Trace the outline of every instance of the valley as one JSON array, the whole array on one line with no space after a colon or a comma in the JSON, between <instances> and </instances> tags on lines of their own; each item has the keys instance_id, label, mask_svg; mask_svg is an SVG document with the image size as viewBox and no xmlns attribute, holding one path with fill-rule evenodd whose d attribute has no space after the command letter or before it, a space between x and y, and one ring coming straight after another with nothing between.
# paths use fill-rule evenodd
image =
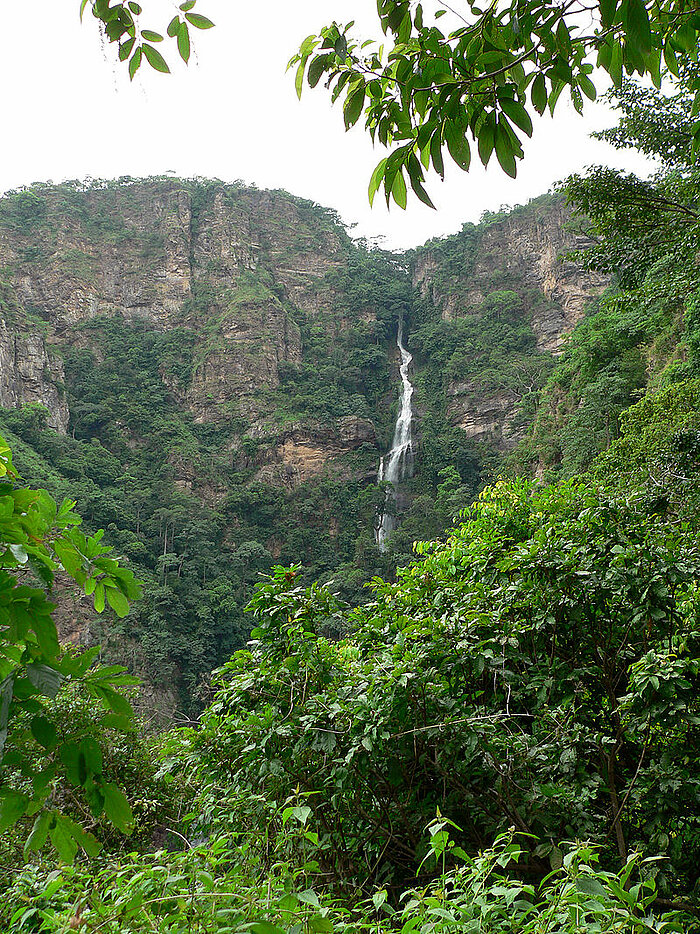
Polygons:
<instances>
[{"instance_id":1,"label":"valley","mask_svg":"<svg viewBox=\"0 0 700 934\"><path fill-rule=\"evenodd\" d=\"M555 194L495 214L407 254L385 253L353 240L333 213L284 193L167 178L34 187L0 199L2 282L0 464L10 603L0 606L26 648L0 689L7 729L6 786L0 801L0 862L23 869L1 875L0 918L24 934L24 916L59 934L85 910L110 932L153 930L333 934L372 924L389 934L401 923L433 925L438 912L524 934L549 916L583 919L583 930L692 931L698 859L698 420L700 393L694 232L667 237L661 216L652 228L672 249L638 253L627 271L597 258L596 228ZM603 246L633 243L619 217ZM60 859L38 852L49 839Z\"/></svg>"}]
</instances>

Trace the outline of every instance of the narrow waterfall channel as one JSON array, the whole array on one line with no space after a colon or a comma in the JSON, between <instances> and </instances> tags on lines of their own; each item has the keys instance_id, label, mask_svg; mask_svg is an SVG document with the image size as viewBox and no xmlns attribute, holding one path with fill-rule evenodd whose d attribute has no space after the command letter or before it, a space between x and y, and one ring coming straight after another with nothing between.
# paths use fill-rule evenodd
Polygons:
<instances>
[{"instance_id":1,"label":"narrow waterfall channel","mask_svg":"<svg viewBox=\"0 0 700 934\"><path fill-rule=\"evenodd\" d=\"M404 322L402 317L398 323L397 344L401 358L400 373L402 385L399 412L395 427L391 449L381 458L378 476L379 481L391 484L386 494L385 506L376 533L377 544L380 551L384 551L386 547L386 540L396 526L396 519L392 509L387 509L388 504L395 505L398 495L397 485L405 478L411 476L413 467L415 449L412 433L412 398L414 389L409 377L409 370L412 360L412 356L405 347L403 341Z\"/></svg>"}]
</instances>

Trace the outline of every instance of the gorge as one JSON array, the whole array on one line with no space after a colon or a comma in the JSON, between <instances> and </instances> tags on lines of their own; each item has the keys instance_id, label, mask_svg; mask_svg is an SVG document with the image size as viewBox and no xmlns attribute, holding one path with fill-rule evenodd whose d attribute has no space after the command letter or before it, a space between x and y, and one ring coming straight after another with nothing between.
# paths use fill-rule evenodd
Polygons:
<instances>
[{"instance_id":1,"label":"gorge","mask_svg":"<svg viewBox=\"0 0 700 934\"><path fill-rule=\"evenodd\" d=\"M615 94L624 116L606 140L660 157L659 172L643 180L602 167L568 179L559 191L498 212L404 254L352 239L335 213L289 194L203 179L156 178L35 185L0 197L0 929L11 934L99 930L103 934L398 934L506 934L687 934L700 930L700 234L695 110L697 67L686 58L675 96L625 81ZM501 122L484 138L507 172ZM438 125L429 155L463 144ZM626 50L645 11L628 7ZM496 85L504 113L520 113L506 86ZM421 167L407 140L412 189ZM396 200L409 194L393 179Z\"/></svg>"},{"instance_id":2,"label":"gorge","mask_svg":"<svg viewBox=\"0 0 700 934\"><path fill-rule=\"evenodd\" d=\"M155 717L190 707L214 666L247 638L246 604L258 575L273 563L304 564L306 579L332 580L340 596L355 604L367 598L364 583L410 559L413 540L438 535L525 436L564 339L606 282L564 257L582 243L561 200L551 196L494 216L401 257L353 243L334 213L289 195L212 182L165 179L35 186L0 199L0 249L3 258L0 345L0 429L12 445L25 480L74 498L89 524L106 527L108 539L146 582L146 597L124 623L96 620L87 598L62 597L59 614L63 637L83 642L100 641L107 651L128 659L149 685L142 701ZM401 389L398 415L392 413L398 385ZM400 521L394 530L398 481ZM378 479L391 484L387 500Z\"/></svg>"}]
</instances>

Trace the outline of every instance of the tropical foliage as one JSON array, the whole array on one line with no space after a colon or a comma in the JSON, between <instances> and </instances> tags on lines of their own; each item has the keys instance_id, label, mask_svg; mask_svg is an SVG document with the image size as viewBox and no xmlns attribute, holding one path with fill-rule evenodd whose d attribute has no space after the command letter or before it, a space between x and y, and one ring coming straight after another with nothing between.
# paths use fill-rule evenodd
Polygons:
<instances>
[{"instance_id":1,"label":"tropical foliage","mask_svg":"<svg viewBox=\"0 0 700 934\"><path fill-rule=\"evenodd\" d=\"M1 916L10 932L91 924L122 931L251 930L265 934L302 928L329 933L369 925L388 929L472 925L483 931L683 931L691 912L700 838L697 816L700 640L696 583L699 555L641 499L606 495L602 488L581 482L536 491L526 483L502 483L484 493L445 542L419 547L424 560L404 570L395 585L376 581L372 603L349 612L326 587L300 587L296 568L278 568L253 596L254 640L218 673L218 693L196 727L175 732L159 744L161 794L173 815L181 815L163 850L57 869L44 860L7 879ZM340 641L323 635L344 625L353 633ZM132 784L128 791L137 800L144 790ZM591 844L566 844L584 836Z\"/></svg>"},{"instance_id":2,"label":"tropical foliage","mask_svg":"<svg viewBox=\"0 0 700 934\"><path fill-rule=\"evenodd\" d=\"M0 831L5 832L23 817L34 820L25 844L25 854L41 850L48 838L64 860L72 861L79 847L95 856L101 845L90 831L63 812L60 801L67 795L82 795L94 819L103 813L120 831L129 832L133 814L124 793L104 769L104 753L99 735L102 730L133 730L133 712L129 703L114 687L137 682L122 666L95 666L99 647L78 654L61 649L49 597L58 571L67 574L92 600L99 614L109 605L119 617L128 614L129 602L141 593L132 573L110 555L112 548L102 544L102 531L87 537L79 528L81 521L68 499L59 506L45 490L29 490L18 480L8 447L0 437L0 640ZM91 736L72 724L60 727L49 700L56 698L63 684L69 684L104 709Z\"/></svg>"},{"instance_id":3,"label":"tropical foliage","mask_svg":"<svg viewBox=\"0 0 700 934\"><path fill-rule=\"evenodd\" d=\"M40 930L58 933L91 924L110 934L136 934L149 929L175 934L252 931L256 934L277 934L289 930L305 930L327 934L369 928L380 933L427 928L442 932L468 925L485 934L539 934L544 930L573 934L586 930L621 931L633 934L684 932L684 922L670 911L655 917L650 910L656 895L653 879L634 881L648 866L633 857L619 875L600 868L595 851L586 845L572 846L562 856L562 863L541 886L520 882L512 875L522 851L517 842L501 837L493 847L458 868L445 867L432 884L406 890L398 908L388 902L386 889L352 905L327 893L318 883L318 864L314 859L314 831L306 830L297 816L291 816L273 837L254 829L242 835L220 831L207 842L182 852L160 851L148 856L131 855L128 859L90 871L79 867L56 871L28 870L15 880L0 913L11 933ZM272 844L276 848L302 837L306 839L308 861L299 863L280 858L272 869L265 869L264 853ZM431 851L440 862L450 844L443 820L432 824ZM300 809L290 804L278 817L278 829L284 820L284 811Z\"/></svg>"},{"instance_id":4,"label":"tropical foliage","mask_svg":"<svg viewBox=\"0 0 700 934\"><path fill-rule=\"evenodd\" d=\"M258 588L250 606L258 623L249 652L239 652L220 674L222 689L202 720L196 744L223 793L226 787L280 801L299 790L323 832L324 867L340 879L389 880L410 878L425 855L423 830L438 809L461 827L462 846L472 852L512 825L534 837L532 859L561 839L584 836L605 843L607 855L623 866L631 848L653 853L675 846L673 860L658 878L692 877L699 858L694 804L700 793L695 737L700 715L696 706L699 635L694 592L699 557L651 518L645 503L606 498L602 491L577 483L537 493L526 485L501 484L486 491L444 545L419 546L423 560L400 572L398 584L375 583L374 601L353 614L347 642L332 642L321 635L341 609L327 590L298 588L294 573L280 569L270 583Z\"/></svg>"},{"instance_id":5,"label":"tropical foliage","mask_svg":"<svg viewBox=\"0 0 700 934\"><path fill-rule=\"evenodd\" d=\"M161 32L146 27L142 21L143 6L133 0L111 4L109 0L80 0L81 19L88 7L99 22L103 32L109 42L118 44L118 58L120 62L126 62L131 80L144 60L155 70L162 73L168 73L170 69L165 59L156 46L166 38ZM185 63L189 62L191 51L190 27L201 30L213 27L212 21L195 10L196 0L185 0L177 8L167 27L166 35L175 45L179 56Z\"/></svg>"},{"instance_id":6,"label":"tropical foliage","mask_svg":"<svg viewBox=\"0 0 700 934\"><path fill-rule=\"evenodd\" d=\"M392 150L376 167L369 184L370 201L382 186L387 200L405 208L409 186L422 202L433 205L423 183L430 168L444 179L446 153L463 171L470 168L473 142L485 166L494 154L505 173L516 176L517 160L523 158L522 137L533 135L533 117L548 110L553 113L563 92L567 90L575 109L581 113L585 98L596 99L596 70L620 87L626 75L648 76L656 88L660 87L662 68L678 77L680 57L695 52L700 21L695 12L680 2L653 3L640 0L602 0L587 6L520 0L484 7L472 1L455 11L447 4L426 5L405 0L380 0L377 5L379 24L386 41L359 40L352 31L353 23L342 26L335 21L304 41L289 67L296 67L296 92L301 95L305 79L312 88L322 81L334 101L342 98L345 127L353 127L364 114L364 126L373 139ZM450 25L443 31L440 17Z\"/></svg>"}]
</instances>

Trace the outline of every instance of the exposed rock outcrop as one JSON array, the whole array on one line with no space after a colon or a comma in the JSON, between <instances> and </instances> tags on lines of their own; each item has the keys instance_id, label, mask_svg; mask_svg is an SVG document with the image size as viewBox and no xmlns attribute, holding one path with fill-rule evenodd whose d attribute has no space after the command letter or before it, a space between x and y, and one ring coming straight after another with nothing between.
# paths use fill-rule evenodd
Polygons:
<instances>
[{"instance_id":1,"label":"exposed rock outcrop","mask_svg":"<svg viewBox=\"0 0 700 934\"><path fill-rule=\"evenodd\" d=\"M182 327L196 334L195 367L187 390L168 382L178 404L189 408L198 422L214 421L233 412L254 419L266 413L260 394L279 385L279 363L301 363L302 343L294 309L334 336L346 325L335 309L335 294L325 277L347 263L347 253L336 225L319 223L319 207L284 194L212 183L199 188L174 180L158 179L72 191L62 186L41 190L41 215L10 226L0 224L0 250L20 304L33 310L44 322L52 343L87 346L99 357L100 347L79 327L97 316L137 319L160 332ZM62 381L60 362L50 361L40 335L5 331L0 334L3 372L0 376L0 405L12 406L39 400L50 409L50 424L65 432L69 412L54 386ZM363 320L376 319L376 308L363 310Z\"/></svg>"},{"instance_id":2,"label":"exposed rock outcrop","mask_svg":"<svg viewBox=\"0 0 700 934\"><path fill-rule=\"evenodd\" d=\"M428 248L418 252L413 271L414 284L424 296L428 294L441 309L443 320L452 320L481 305L490 293L499 288L513 289L521 295L537 339L538 349L556 354L560 353L566 337L584 315L586 307L607 285L607 277L587 270L566 259L566 254L586 246L588 240L573 229L570 209L559 199L533 210L520 209L491 224L484 229L475 248L468 240L463 263L446 273L437 252ZM547 299L546 303L537 302L534 308L528 289Z\"/></svg>"},{"instance_id":3,"label":"exposed rock outcrop","mask_svg":"<svg viewBox=\"0 0 700 934\"><path fill-rule=\"evenodd\" d=\"M347 473L347 466L343 465L344 456L367 444L376 448L377 442L374 426L370 421L354 416L347 416L339 419L335 425L292 426L280 433L271 446L265 463L257 473L257 478L266 482L292 487L332 471ZM376 474L376 466L368 478L373 479Z\"/></svg>"},{"instance_id":4,"label":"exposed rock outcrop","mask_svg":"<svg viewBox=\"0 0 700 934\"><path fill-rule=\"evenodd\" d=\"M520 399L508 390L495 391L489 387L485 387L476 380L451 383L448 389L448 400L447 411L449 420L460 427L468 438L477 442L487 442L504 451L511 450L523 437L524 429L518 418L518 406Z\"/></svg>"},{"instance_id":5,"label":"exposed rock outcrop","mask_svg":"<svg viewBox=\"0 0 700 934\"><path fill-rule=\"evenodd\" d=\"M41 404L48 409L47 424L61 433L66 433L69 420L69 412L63 389L64 377L62 362L59 357L51 354L41 332L34 329L18 331L0 318L0 407L11 408L26 404Z\"/></svg>"},{"instance_id":6,"label":"exposed rock outcrop","mask_svg":"<svg viewBox=\"0 0 700 934\"><path fill-rule=\"evenodd\" d=\"M229 568L219 553L198 563L207 549L237 556L239 545L257 544L264 563L268 538L273 556L291 560L289 538L298 510L314 495L313 480L372 483L379 460L375 423L392 403L377 390L391 370L387 359L383 374L376 302L365 283L348 299L348 266L358 252L333 213L287 194L213 182L160 179L114 183L41 185L0 198L0 409L41 402L49 411L48 425L66 433L72 408L71 438L46 456L56 475L80 482L96 508L83 510L88 524L107 526L107 536L144 578L151 612L138 607L124 623L94 613L92 602L65 580L56 589L60 638L83 645L102 644L106 658L123 663L145 679L138 704L147 715L176 708L196 676L205 675L247 625L235 615L248 599L245 567ZM328 547L358 519L322 491L309 524ZM280 497L280 526L266 527L266 517L246 500L248 483L253 497ZM121 501L121 487L144 495L136 511L100 510L106 501ZM207 594L210 573L227 581L227 600ZM366 344L372 348L372 378L363 383ZM150 598L151 574L167 597ZM192 591L203 594L195 610L187 600ZM356 357L348 378L342 370L354 350ZM219 630L208 612L227 615ZM337 414L357 411L371 418ZM73 464L69 451L81 450Z\"/></svg>"},{"instance_id":7,"label":"exposed rock outcrop","mask_svg":"<svg viewBox=\"0 0 700 934\"><path fill-rule=\"evenodd\" d=\"M577 232L568 207L560 199L546 197L477 228L466 224L462 233L417 251L413 263L413 282L423 300L436 309L445 322L455 321L467 315L488 317L493 314L490 304L497 294L513 296L519 307L517 314L532 328L535 352L556 357L563 352L566 338L585 314L586 309L608 284L607 277L587 270L566 258L568 254L587 245L587 239ZM522 387L501 387L470 373L454 376L447 386L447 411L450 421L462 428L469 439L491 444L501 451L511 450L522 437L525 429L521 413L521 399L541 385L538 363L532 361L533 372L523 372Z\"/></svg>"}]
</instances>

